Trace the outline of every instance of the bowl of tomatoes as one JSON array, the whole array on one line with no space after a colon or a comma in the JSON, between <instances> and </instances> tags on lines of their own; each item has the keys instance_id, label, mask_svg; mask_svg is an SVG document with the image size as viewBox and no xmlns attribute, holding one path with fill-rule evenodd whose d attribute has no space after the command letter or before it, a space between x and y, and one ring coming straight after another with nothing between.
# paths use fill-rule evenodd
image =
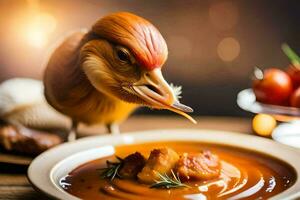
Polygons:
<instances>
[{"instance_id":1,"label":"bowl of tomatoes","mask_svg":"<svg viewBox=\"0 0 300 200\"><path fill-rule=\"evenodd\" d=\"M256 67L255 67L252 80L252 87L239 92L237 98L237 103L239 107L247 111L258 114L253 120L253 129L258 135L267 136L271 135L274 140L292 146L300 148L300 58L288 45L283 44L282 48L283 52L287 55L291 62L287 69L283 70L273 67L262 70ZM273 123L269 123L273 120L266 120L257 122L255 119L263 119L264 114L267 114L277 121L282 122L276 128L276 121ZM258 132L254 127L263 127L266 130Z\"/></svg>"},{"instance_id":2,"label":"bowl of tomatoes","mask_svg":"<svg viewBox=\"0 0 300 200\"><path fill-rule=\"evenodd\" d=\"M252 88L247 89L240 91L237 97L237 103L239 107L247 111L254 113L263 113L273 115L277 120L282 121L288 121L293 120L298 118L300 121L300 59L298 55L287 45L283 43L282 48L284 52L288 57L290 59L291 63L286 70L282 70L275 67L268 68L264 70L255 67L252 80Z\"/></svg>"}]
</instances>

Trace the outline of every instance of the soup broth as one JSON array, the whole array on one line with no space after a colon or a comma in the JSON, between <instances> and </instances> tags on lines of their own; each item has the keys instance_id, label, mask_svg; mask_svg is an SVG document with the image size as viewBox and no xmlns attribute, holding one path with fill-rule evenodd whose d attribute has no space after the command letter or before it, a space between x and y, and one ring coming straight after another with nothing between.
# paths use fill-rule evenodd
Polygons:
<instances>
[{"instance_id":1,"label":"soup broth","mask_svg":"<svg viewBox=\"0 0 300 200\"><path fill-rule=\"evenodd\" d=\"M100 178L99 169L106 167L106 160L114 160L116 156L107 157L95 160L82 165L71 172L61 180L61 186L69 193L82 199L105 199L109 200L116 199L142 200L159 199L185 199L196 200L209 199L265 199L273 196L289 188L296 181L296 175L293 169L285 163L274 158L255 152L243 149L226 146L207 144L196 142L160 142L156 143L149 143L130 145L125 145L116 147L116 155L123 158L132 153L139 152L148 157L151 150L155 148L168 147L173 149L180 154L187 152L199 152L203 150L208 150L217 155L221 161L221 172L219 177L205 181L188 181L185 183L191 187L181 188L164 189L150 188L149 185L141 183L137 180L131 180L116 178L112 181Z\"/></svg>"}]
</instances>

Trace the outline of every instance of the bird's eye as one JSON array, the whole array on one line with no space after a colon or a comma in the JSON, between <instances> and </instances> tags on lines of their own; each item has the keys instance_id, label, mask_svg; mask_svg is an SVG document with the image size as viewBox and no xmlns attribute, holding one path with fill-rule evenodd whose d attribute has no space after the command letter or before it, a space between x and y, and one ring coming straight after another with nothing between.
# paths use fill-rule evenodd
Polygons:
<instances>
[{"instance_id":1,"label":"bird's eye","mask_svg":"<svg viewBox=\"0 0 300 200\"><path fill-rule=\"evenodd\" d=\"M130 60L128 53L124 51L119 49L118 51L117 49L117 55L119 59L120 60L124 62L129 62Z\"/></svg>"}]
</instances>

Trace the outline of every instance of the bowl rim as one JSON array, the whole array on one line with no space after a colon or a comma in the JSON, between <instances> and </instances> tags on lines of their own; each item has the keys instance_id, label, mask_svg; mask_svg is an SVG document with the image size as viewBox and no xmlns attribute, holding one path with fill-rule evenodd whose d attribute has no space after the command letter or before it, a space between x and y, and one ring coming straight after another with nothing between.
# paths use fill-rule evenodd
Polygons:
<instances>
[{"instance_id":1,"label":"bowl rim","mask_svg":"<svg viewBox=\"0 0 300 200\"><path fill-rule=\"evenodd\" d=\"M280 115L294 117L300 117L300 109L295 107L267 104L256 101L256 98L253 89L249 88L240 91L237 96L237 103L239 107L246 111L248 111L254 113L264 113L274 115Z\"/></svg>"},{"instance_id":2,"label":"bowl rim","mask_svg":"<svg viewBox=\"0 0 300 200\"><path fill-rule=\"evenodd\" d=\"M80 199L59 188L53 179L53 170L61 162L75 155L92 149L110 145L114 146L118 145L122 145L161 141L193 141L207 143L212 143L218 145L226 145L246 149L274 157L290 165L296 171L296 181L290 188L272 197L271 200L288 199L292 199L300 196L300 179L298 178L300 174L300 151L292 147L287 146L268 139L246 134L234 132L210 130L204 129L162 129L158 130L140 131L115 135L93 136L79 139L73 142L65 143L57 146L41 154L33 160L28 169L27 174L29 181L33 186L34 188L50 197L55 199L74 200ZM159 137L155 137L155 135L159 135ZM88 162L89 160L84 161Z\"/></svg>"}]
</instances>

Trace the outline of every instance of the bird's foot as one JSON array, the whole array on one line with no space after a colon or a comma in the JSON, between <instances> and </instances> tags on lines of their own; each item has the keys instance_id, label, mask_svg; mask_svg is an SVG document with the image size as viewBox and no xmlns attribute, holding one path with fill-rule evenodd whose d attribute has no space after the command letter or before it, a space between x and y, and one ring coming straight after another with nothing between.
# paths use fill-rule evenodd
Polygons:
<instances>
[{"instance_id":1,"label":"bird's foot","mask_svg":"<svg viewBox=\"0 0 300 200\"><path fill-rule=\"evenodd\" d=\"M67 141L70 142L75 141L77 136L77 129L78 123L76 121L72 121L72 125L70 130L68 134Z\"/></svg>"},{"instance_id":2,"label":"bird's foot","mask_svg":"<svg viewBox=\"0 0 300 200\"><path fill-rule=\"evenodd\" d=\"M109 133L115 135L120 134L120 132L119 125L115 123L111 123L113 124L108 124L107 127Z\"/></svg>"},{"instance_id":3,"label":"bird's foot","mask_svg":"<svg viewBox=\"0 0 300 200\"><path fill-rule=\"evenodd\" d=\"M68 142L72 142L76 140L76 132L73 130L71 130L68 135L67 140Z\"/></svg>"}]
</instances>

